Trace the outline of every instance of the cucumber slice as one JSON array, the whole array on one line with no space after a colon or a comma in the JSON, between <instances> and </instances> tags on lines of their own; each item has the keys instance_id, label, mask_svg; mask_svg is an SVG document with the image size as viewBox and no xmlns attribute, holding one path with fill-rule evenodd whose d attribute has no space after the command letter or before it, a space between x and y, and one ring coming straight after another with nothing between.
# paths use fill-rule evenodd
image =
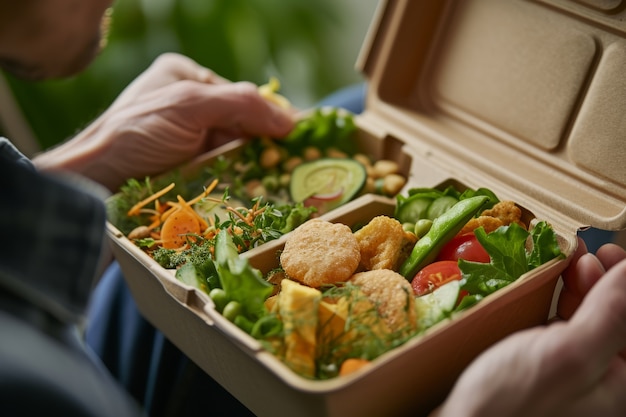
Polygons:
<instances>
[{"instance_id":1,"label":"cucumber slice","mask_svg":"<svg viewBox=\"0 0 626 417\"><path fill-rule=\"evenodd\" d=\"M183 264L180 268L176 270L175 277L179 280L186 284L200 289L206 292L208 291L208 287L207 282L205 278L196 266L190 262Z\"/></svg>"},{"instance_id":2,"label":"cucumber slice","mask_svg":"<svg viewBox=\"0 0 626 417\"><path fill-rule=\"evenodd\" d=\"M460 291L460 282L455 280L445 284L435 290L431 293L415 298L415 307L418 317L418 322L420 329L424 329L428 328L450 316L457 303Z\"/></svg>"},{"instance_id":3,"label":"cucumber slice","mask_svg":"<svg viewBox=\"0 0 626 417\"><path fill-rule=\"evenodd\" d=\"M403 202L399 208L395 216L401 223L408 222L415 223L419 220L425 218L429 208L433 201L433 199L417 195L410 198Z\"/></svg>"},{"instance_id":4,"label":"cucumber slice","mask_svg":"<svg viewBox=\"0 0 626 417\"><path fill-rule=\"evenodd\" d=\"M434 200L429 206L425 217L431 220L435 219L445 212L459 201L459 200L451 196L443 196Z\"/></svg>"},{"instance_id":5,"label":"cucumber slice","mask_svg":"<svg viewBox=\"0 0 626 417\"><path fill-rule=\"evenodd\" d=\"M364 186L367 178L366 168L356 160L335 158L323 158L298 165L292 172L290 183L290 193L294 202L304 202L308 205L315 205L323 211L327 211L337 207L353 199L361 190Z\"/></svg>"}]
</instances>

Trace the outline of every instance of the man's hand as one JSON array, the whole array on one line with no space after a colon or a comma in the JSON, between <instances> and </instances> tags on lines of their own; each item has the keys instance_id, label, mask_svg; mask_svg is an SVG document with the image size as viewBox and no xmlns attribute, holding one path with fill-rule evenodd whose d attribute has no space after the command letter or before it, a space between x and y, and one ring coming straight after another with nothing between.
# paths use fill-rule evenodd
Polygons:
<instances>
[{"instance_id":1,"label":"man's hand","mask_svg":"<svg viewBox=\"0 0 626 417\"><path fill-rule=\"evenodd\" d=\"M626 416L626 366L624 353L626 348L626 252L617 245L608 244L599 249L596 256L588 253L582 239L570 265L563 275L564 287L559 299L558 312L561 317L570 321L560 321L514 334L486 351L469 366L460 378L446 402L432 415L447 416Z\"/></svg>"},{"instance_id":2,"label":"man's hand","mask_svg":"<svg viewBox=\"0 0 626 417\"><path fill-rule=\"evenodd\" d=\"M289 133L293 126L292 113L273 104L260 95L256 86L246 82L231 83L186 57L176 54L165 54L158 58L154 64L129 85L105 113L86 129L70 141L35 158L36 165L43 170L68 170L80 173L115 191L127 178L158 174L179 165L204 152L235 138L259 135L274 137L280 137Z\"/></svg>"}]
</instances>

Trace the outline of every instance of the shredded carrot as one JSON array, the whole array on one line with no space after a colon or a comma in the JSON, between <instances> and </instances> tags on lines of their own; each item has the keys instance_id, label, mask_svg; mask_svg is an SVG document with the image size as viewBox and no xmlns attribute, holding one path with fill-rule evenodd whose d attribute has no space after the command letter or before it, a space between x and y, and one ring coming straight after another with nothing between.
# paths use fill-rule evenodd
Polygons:
<instances>
[{"instance_id":1,"label":"shredded carrot","mask_svg":"<svg viewBox=\"0 0 626 417\"><path fill-rule=\"evenodd\" d=\"M205 190L196 197L192 199L187 204L192 205L196 203L209 194L210 194L217 185L218 181L217 179L216 179L212 181L212 182Z\"/></svg>"},{"instance_id":2,"label":"shredded carrot","mask_svg":"<svg viewBox=\"0 0 626 417\"><path fill-rule=\"evenodd\" d=\"M156 216L155 215L152 219L151 217L152 223L147 227L151 230L156 228L161 224L161 220L160 217Z\"/></svg>"},{"instance_id":3,"label":"shredded carrot","mask_svg":"<svg viewBox=\"0 0 626 417\"><path fill-rule=\"evenodd\" d=\"M207 196L216 186L218 182L216 178L204 191L197 196L190 200L187 204L191 206ZM167 203L172 207L161 214L161 222L165 221L176 209L180 209L180 206L172 202Z\"/></svg>"},{"instance_id":4,"label":"shredded carrot","mask_svg":"<svg viewBox=\"0 0 626 417\"><path fill-rule=\"evenodd\" d=\"M147 227L154 232L150 233L163 247L174 248L180 248L186 246L186 234L199 234L202 232L210 233L210 226L204 218L193 209L192 205L197 203L208 196L216 187L219 181L215 179L198 195L189 201L185 201L179 194L177 197L177 202L173 201L162 202L158 199L174 188L175 183L172 183L168 186L153 194L134 205L127 213L130 216L137 215L141 213L150 213L154 214L150 217L151 223ZM154 209L143 208L154 200ZM161 226L161 233L153 230ZM214 220L208 219L212 226L214 226Z\"/></svg>"},{"instance_id":5,"label":"shredded carrot","mask_svg":"<svg viewBox=\"0 0 626 417\"><path fill-rule=\"evenodd\" d=\"M134 205L128 212L128 216L138 215L140 209L146 205L162 196L174 188L175 183L171 183L170 185L155 193Z\"/></svg>"}]
</instances>

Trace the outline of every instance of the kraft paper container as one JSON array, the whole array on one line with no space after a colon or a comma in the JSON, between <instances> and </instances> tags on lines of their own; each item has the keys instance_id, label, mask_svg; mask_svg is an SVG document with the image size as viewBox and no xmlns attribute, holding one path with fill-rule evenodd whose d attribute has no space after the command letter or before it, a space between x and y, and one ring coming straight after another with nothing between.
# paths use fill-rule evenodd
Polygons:
<instances>
[{"instance_id":1,"label":"kraft paper container","mask_svg":"<svg viewBox=\"0 0 626 417\"><path fill-rule=\"evenodd\" d=\"M351 375L319 382L297 376L253 339L217 313L208 296L175 280L173 271L164 270L110 224L108 230L113 250L141 312L190 358L259 416L376 416L425 415L445 398L459 374L483 350L512 332L546 322L559 276L577 247L576 231L589 226L611 230L626 229L626 149L623 120L626 107L626 10L613 2L549 0L461 0L456 1L394 0L381 2L357 64L369 81L365 112L356 118L359 146L378 158L395 159L409 178L405 188L455 185L472 188L487 187L504 200L512 200L525 209L525 216L548 221L556 231L566 259L550 261L451 320L438 324L424 334L373 361L373 365ZM325 219L350 225L368 220L377 215L393 213L394 199L366 195L325 215ZM243 254L264 273L277 265L277 252L284 245L285 237ZM222 152L237 152L239 142L194 160L188 172Z\"/></svg>"}]
</instances>

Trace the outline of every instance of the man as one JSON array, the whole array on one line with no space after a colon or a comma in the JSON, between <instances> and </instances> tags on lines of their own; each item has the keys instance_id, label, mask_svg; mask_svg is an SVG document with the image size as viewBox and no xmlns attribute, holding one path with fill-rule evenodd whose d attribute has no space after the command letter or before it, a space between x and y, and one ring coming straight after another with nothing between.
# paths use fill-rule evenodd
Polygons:
<instances>
[{"instance_id":1,"label":"man","mask_svg":"<svg viewBox=\"0 0 626 417\"><path fill-rule=\"evenodd\" d=\"M137 415L141 412L84 348L75 330L83 315L93 280L108 259L102 249L104 214L102 199L106 188L113 190L127 177L153 174L170 168L205 150L235 136L257 135L282 136L294 126L289 114L260 98L254 86L246 83L230 83L182 56L168 54L159 59L126 90L98 120L70 141L36 158L34 166L6 140L0 140L0 404L5 415L42 415L118 416ZM606 245L595 256L586 254L583 242L564 278L566 290L561 294L560 315L571 320L518 333L489 349L462 376L446 403L436 412L440 415L596 415L624 415L626 410L624 350L626 346L626 252L614 245ZM0 0L0 66L29 79L66 76L82 69L97 53L109 0Z\"/></svg>"},{"instance_id":2,"label":"man","mask_svg":"<svg viewBox=\"0 0 626 417\"><path fill-rule=\"evenodd\" d=\"M50 413L68 416L115 416L138 415L141 410L84 347L76 329L81 324L94 280L110 260L103 248L105 216L103 198L129 177L150 175L173 167L231 138L252 135L285 136L293 126L291 115L263 99L254 85L247 83L230 83L185 57L169 53L157 59L153 66L128 87L105 113L75 138L29 161L5 139L0 140L0 331L0 401L3 415L30 415ZM3 69L30 80L69 76L81 70L98 54L111 0L0 0L0 64Z\"/></svg>"}]
</instances>

